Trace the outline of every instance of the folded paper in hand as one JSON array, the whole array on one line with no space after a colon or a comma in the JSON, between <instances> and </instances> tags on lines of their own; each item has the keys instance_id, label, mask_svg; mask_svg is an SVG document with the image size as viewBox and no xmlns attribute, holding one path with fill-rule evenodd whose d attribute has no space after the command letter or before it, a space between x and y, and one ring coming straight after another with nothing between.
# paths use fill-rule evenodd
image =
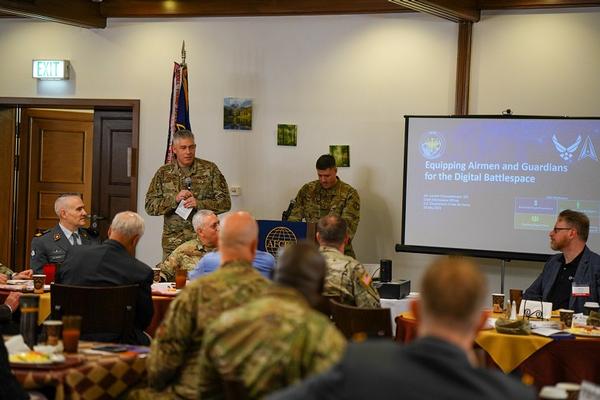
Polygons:
<instances>
[{"instance_id":1,"label":"folded paper in hand","mask_svg":"<svg viewBox=\"0 0 600 400\"><path fill-rule=\"evenodd\" d=\"M185 200L181 200L175 212L178 215L186 221L190 214L193 210L193 208L187 208L184 206Z\"/></svg>"}]
</instances>

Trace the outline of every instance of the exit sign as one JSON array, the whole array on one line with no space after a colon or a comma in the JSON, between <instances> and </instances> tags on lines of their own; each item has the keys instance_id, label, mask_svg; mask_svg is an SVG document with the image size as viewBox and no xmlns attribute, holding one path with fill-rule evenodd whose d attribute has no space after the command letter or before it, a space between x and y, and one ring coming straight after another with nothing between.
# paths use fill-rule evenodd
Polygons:
<instances>
[{"instance_id":1,"label":"exit sign","mask_svg":"<svg viewBox=\"0 0 600 400\"><path fill-rule=\"evenodd\" d=\"M33 78L45 80L62 80L69 79L69 60L33 60Z\"/></svg>"}]
</instances>

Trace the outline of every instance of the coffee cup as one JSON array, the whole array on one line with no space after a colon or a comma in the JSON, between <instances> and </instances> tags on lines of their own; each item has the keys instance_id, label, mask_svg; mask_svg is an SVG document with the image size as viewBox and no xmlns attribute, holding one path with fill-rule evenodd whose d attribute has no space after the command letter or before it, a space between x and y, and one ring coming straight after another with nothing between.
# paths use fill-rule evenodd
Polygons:
<instances>
[{"instance_id":1,"label":"coffee cup","mask_svg":"<svg viewBox=\"0 0 600 400\"><path fill-rule=\"evenodd\" d=\"M492 306L493 312L497 313L501 313L505 311L505 298L504 294L500 293L496 293L492 294Z\"/></svg>"},{"instance_id":2,"label":"coffee cup","mask_svg":"<svg viewBox=\"0 0 600 400\"><path fill-rule=\"evenodd\" d=\"M585 315L589 315L591 311L596 311L597 313L600 309L600 307L599 303L595 302L585 302L584 305L584 309L583 314Z\"/></svg>"},{"instance_id":3,"label":"coffee cup","mask_svg":"<svg viewBox=\"0 0 600 400\"><path fill-rule=\"evenodd\" d=\"M159 267L154 267L152 268L153 274L153 282L156 283L160 282L160 276L161 268Z\"/></svg>"},{"instance_id":4,"label":"coffee cup","mask_svg":"<svg viewBox=\"0 0 600 400\"><path fill-rule=\"evenodd\" d=\"M61 330L63 325L62 321L54 320L46 320L43 324L45 330L46 338L46 344L52 346L57 345L61 337Z\"/></svg>"},{"instance_id":5,"label":"coffee cup","mask_svg":"<svg viewBox=\"0 0 600 400\"><path fill-rule=\"evenodd\" d=\"M573 310L564 309L560 309L559 312L560 317L560 321L564 324L566 328L571 328L574 312Z\"/></svg>"},{"instance_id":6,"label":"coffee cup","mask_svg":"<svg viewBox=\"0 0 600 400\"><path fill-rule=\"evenodd\" d=\"M44 292L44 288L46 276L45 274L34 274L32 278L33 278L34 288L34 293L39 294L45 293Z\"/></svg>"}]
</instances>

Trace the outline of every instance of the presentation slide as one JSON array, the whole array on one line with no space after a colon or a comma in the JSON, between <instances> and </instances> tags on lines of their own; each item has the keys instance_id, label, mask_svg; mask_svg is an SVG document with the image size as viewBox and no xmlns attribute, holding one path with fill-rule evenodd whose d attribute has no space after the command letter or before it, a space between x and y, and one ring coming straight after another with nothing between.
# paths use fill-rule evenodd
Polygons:
<instances>
[{"instance_id":1,"label":"presentation slide","mask_svg":"<svg viewBox=\"0 0 600 400\"><path fill-rule=\"evenodd\" d=\"M584 212L590 218L590 234L587 245L594 251L600 251L600 162L597 155L600 150L600 119L559 118L477 117L463 118L406 116L403 245L494 252L522 253L526 255L555 253L549 246L548 233L553 228L559 211L570 209Z\"/></svg>"}]
</instances>

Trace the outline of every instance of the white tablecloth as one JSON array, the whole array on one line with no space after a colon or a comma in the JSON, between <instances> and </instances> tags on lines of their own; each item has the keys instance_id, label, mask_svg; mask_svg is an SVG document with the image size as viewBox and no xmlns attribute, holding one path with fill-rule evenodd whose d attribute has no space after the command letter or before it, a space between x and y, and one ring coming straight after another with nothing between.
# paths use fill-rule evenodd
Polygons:
<instances>
[{"instance_id":1,"label":"white tablecloth","mask_svg":"<svg viewBox=\"0 0 600 400\"><path fill-rule=\"evenodd\" d=\"M409 311L410 304L412 300L418 296L418 292L411 292L408 296L402 299L381 299L380 302L382 308L390 308L391 312L392 326L392 334L395 335L396 329L395 317L403 312Z\"/></svg>"}]
</instances>

